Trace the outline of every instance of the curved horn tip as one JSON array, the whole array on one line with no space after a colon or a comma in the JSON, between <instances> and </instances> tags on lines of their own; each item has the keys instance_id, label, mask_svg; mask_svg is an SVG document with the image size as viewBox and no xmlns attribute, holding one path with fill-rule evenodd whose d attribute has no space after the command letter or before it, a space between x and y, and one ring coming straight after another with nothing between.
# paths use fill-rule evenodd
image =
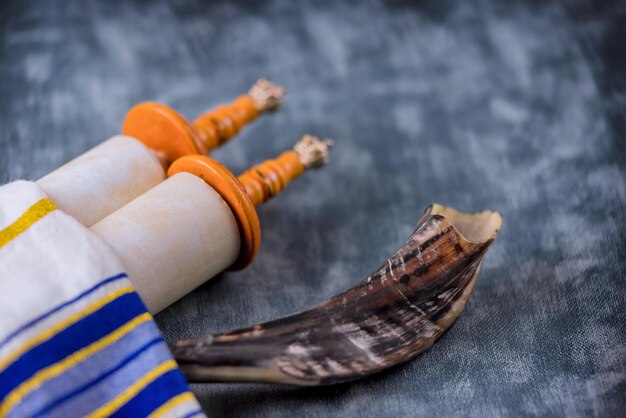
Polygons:
<instances>
[{"instance_id":1,"label":"curved horn tip","mask_svg":"<svg viewBox=\"0 0 626 418\"><path fill-rule=\"evenodd\" d=\"M170 344L176 359L189 380L196 382L235 382L278 383L300 385L321 385L341 383L367 376L412 359L433 345L461 314L476 283L484 253L490 245L502 221L499 213L491 211L468 214L435 203L427 208L420 222L421 226L406 243L369 276L344 292L308 309L284 318L213 336L215 344L202 344L203 339ZM467 238L487 240L465 246ZM461 251L454 252L457 243ZM441 257L445 253L451 257Z\"/></svg>"},{"instance_id":2,"label":"curved horn tip","mask_svg":"<svg viewBox=\"0 0 626 418\"><path fill-rule=\"evenodd\" d=\"M502 223L502 216L499 212L491 210L486 210L481 212L471 213L462 212L451 207L435 203L429 206L426 210L425 214L440 216L448 220L461 236L471 242L484 242L495 238L501 227Z\"/></svg>"}]
</instances>

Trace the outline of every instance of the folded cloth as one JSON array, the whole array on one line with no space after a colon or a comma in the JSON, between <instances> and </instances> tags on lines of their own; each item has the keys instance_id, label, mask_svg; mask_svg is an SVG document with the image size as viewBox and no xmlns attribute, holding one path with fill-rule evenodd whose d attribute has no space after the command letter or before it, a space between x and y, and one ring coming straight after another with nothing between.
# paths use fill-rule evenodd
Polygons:
<instances>
[{"instance_id":1,"label":"folded cloth","mask_svg":"<svg viewBox=\"0 0 626 418\"><path fill-rule=\"evenodd\" d=\"M120 263L108 245L68 215L60 211L35 183L19 181L0 187L0 400L0 417L51 416L67 417L80 416L174 416L179 417L202 416L202 412L171 355L155 323L129 281Z\"/></svg>"}]
</instances>

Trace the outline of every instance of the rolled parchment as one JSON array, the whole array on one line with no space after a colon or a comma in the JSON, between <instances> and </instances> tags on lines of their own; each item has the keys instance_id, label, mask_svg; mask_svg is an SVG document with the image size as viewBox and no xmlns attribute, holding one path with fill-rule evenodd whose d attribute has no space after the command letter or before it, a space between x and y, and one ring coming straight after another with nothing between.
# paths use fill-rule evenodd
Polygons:
<instances>
[{"instance_id":1,"label":"rolled parchment","mask_svg":"<svg viewBox=\"0 0 626 418\"><path fill-rule=\"evenodd\" d=\"M303 173L307 168L318 167L327 161L329 142L306 135L294 149L252 168L236 178L221 164L205 156L187 156L175 162L168 172L169 178L94 225L91 229L111 246L120 259L137 291L152 313L157 313L225 269L240 269L249 264L257 253L260 242L260 225L255 208L277 194L291 181Z\"/></svg>"},{"instance_id":2,"label":"rolled parchment","mask_svg":"<svg viewBox=\"0 0 626 418\"><path fill-rule=\"evenodd\" d=\"M90 226L130 201L158 184L165 179L165 171L155 154L139 141L127 136L119 135L112 137L37 181L39 185L60 209L72 216L85 226Z\"/></svg>"},{"instance_id":3,"label":"rolled parchment","mask_svg":"<svg viewBox=\"0 0 626 418\"><path fill-rule=\"evenodd\" d=\"M284 89L265 80L259 80L248 93L239 97L232 102L208 111L190 123L173 109L161 104L149 102L141 103L130 110L126 117L121 135L114 136L42 178L36 181L60 209L74 217L84 225L89 227L164 180L170 163L181 156L193 154L206 154L235 136L241 128L264 112L274 110L281 105Z\"/></svg>"},{"instance_id":4,"label":"rolled parchment","mask_svg":"<svg viewBox=\"0 0 626 418\"><path fill-rule=\"evenodd\" d=\"M238 257L240 246L239 231L236 220L228 206L218 193L197 176L187 173L180 173L165 181L96 224L91 229L113 247L142 298L153 312L157 312L175 301L207 279L228 268Z\"/></svg>"}]
</instances>

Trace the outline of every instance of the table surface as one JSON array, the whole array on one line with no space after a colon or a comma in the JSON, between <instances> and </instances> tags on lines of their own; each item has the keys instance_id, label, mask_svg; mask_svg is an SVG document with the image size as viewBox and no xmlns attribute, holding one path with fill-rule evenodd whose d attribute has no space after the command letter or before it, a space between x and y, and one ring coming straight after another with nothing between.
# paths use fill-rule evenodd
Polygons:
<instances>
[{"instance_id":1,"label":"table surface","mask_svg":"<svg viewBox=\"0 0 626 418\"><path fill-rule=\"evenodd\" d=\"M213 155L236 172L286 149L305 132L337 140L328 167L307 175L259 211L263 232L261 253L251 267L242 272L222 274L156 317L167 340L205 335L286 315L332 296L364 277L406 240L425 206L436 201L466 211L497 209L504 215L503 229L487 258L472 298L456 325L427 352L405 365L357 383L312 389L256 385L195 384L191 387L208 413L215 416L578 416L617 416L626 409L626 174L626 8L623 2L560 1L316 2L298 3L287 0L235 2L145 1L60 2L4 1L0 7L0 182L37 178L119 131L125 112L138 101L155 100L172 106L191 117L244 91L257 77L266 77L289 87L284 109L246 128L240 137Z\"/></svg>"}]
</instances>

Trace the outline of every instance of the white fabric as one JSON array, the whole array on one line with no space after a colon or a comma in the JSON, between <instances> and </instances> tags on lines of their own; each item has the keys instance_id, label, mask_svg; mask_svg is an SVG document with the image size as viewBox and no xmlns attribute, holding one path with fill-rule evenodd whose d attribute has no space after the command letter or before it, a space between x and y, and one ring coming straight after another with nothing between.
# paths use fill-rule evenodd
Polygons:
<instances>
[{"instance_id":1,"label":"white fabric","mask_svg":"<svg viewBox=\"0 0 626 418\"><path fill-rule=\"evenodd\" d=\"M68 215L56 209L33 224L24 232L0 249L0 263L2 274L0 283L0 342L10 333L31 319L66 301L70 296L78 294L86 290L99 280L125 271L110 247ZM31 206L39 200L47 197L35 183L20 181L0 187L0 230L11 224ZM48 280L56 276L59 280ZM131 285L127 280L125 285Z\"/></svg>"},{"instance_id":2,"label":"white fabric","mask_svg":"<svg viewBox=\"0 0 626 418\"><path fill-rule=\"evenodd\" d=\"M73 218L58 209L36 183L18 181L0 188L0 416L14 417L45 416L63 417L93 414L103 416L116 413L122 416L145 416L156 411L167 417L205 416L191 393L155 323L129 281L119 260L107 244Z\"/></svg>"}]
</instances>

